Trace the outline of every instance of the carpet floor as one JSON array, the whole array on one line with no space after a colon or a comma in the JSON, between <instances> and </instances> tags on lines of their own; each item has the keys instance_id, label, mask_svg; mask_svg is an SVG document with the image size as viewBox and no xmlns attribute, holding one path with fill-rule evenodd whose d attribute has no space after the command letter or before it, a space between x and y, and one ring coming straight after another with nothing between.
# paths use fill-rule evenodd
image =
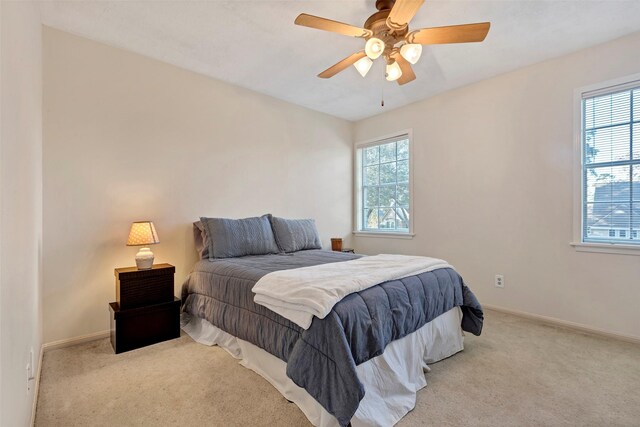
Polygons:
<instances>
[{"instance_id":1,"label":"carpet floor","mask_svg":"<svg viewBox=\"0 0 640 427\"><path fill-rule=\"evenodd\" d=\"M418 393L416 407L398 423L399 427L430 425L435 426L640 426L640 346L607 338L582 333L488 310L482 337L465 336L465 351L433 365L427 376L428 386ZM44 353L35 424L39 426L171 426L175 425L240 426L309 426L308 422L296 405L288 402L263 378L242 366L221 348L199 345L184 334L181 338L118 355L113 354L108 338Z\"/></svg>"}]
</instances>

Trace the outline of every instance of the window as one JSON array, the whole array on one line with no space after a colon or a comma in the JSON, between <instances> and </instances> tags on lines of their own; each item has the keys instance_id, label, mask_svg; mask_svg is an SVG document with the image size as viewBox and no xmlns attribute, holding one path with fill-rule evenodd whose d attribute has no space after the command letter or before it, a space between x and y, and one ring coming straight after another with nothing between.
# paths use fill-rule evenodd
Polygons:
<instances>
[{"instance_id":1,"label":"window","mask_svg":"<svg viewBox=\"0 0 640 427\"><path fill-rule=\"evenodd\" d=\"M640 230L640 80L581 93L581 187L582 243L613 243L640 246L637 235Z\"/></svg>"},{"instance_id":2,"label":"window","mask_svg":"<svg viewBox=\"0 0 640 427\"><path fill-rule=\"evenodd\" d=\"M401 234L410 235L412 229L411 206L411 185L410 132L400 135L371 142L356 145L356 217L357 232L372 233Z\"/></svg>"}]
</instances>

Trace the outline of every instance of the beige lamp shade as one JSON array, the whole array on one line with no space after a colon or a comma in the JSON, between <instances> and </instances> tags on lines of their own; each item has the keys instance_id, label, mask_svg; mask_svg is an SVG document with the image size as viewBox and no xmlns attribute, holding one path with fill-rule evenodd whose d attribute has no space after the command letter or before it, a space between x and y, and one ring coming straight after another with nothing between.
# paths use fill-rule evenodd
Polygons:
<instances>
[{"instance_id":1,"label":"beige lamp shade","mask_svg":"<svg viewBox=\"0 0 640 427\"><path fill-rule=\"evenodd\" d=\"M145 245L156 244L160 242L155 228L153 222L149 221L141 221L139 222L134 222L132 223L128 239L126 245L129 246L138 246Z\"/></svg>"}]
</instances>

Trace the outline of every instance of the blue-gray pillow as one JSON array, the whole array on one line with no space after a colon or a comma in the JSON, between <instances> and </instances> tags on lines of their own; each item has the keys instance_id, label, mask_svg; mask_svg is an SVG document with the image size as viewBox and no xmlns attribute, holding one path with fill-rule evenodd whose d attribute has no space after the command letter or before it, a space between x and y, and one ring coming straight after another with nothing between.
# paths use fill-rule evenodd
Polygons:
<instances>
[{"instance_id":1,"label":"blue-gray pillow","mask_svg":"<svg viewBox=\"0 0 640 427\"><path fill-rule=\"evenodd\" d=\"M321 249L322 247L314 219L286 219L272 216L270 218L277 245L282 252L294 252L309 249Z\"/></svg>"},{"instance_id":2,"label":"blue-gray pillow","mask_svg":"<svg viewBox=\"0 0 640 427\"><path fill-rule=\"evenodd\" d=\"M200 218L208 236L209 250L209 259L237 257L248 255L258 255L279 253L269 220L269 214L264 216L241 219L211 218Z\"/></svg>"}]
</instances>

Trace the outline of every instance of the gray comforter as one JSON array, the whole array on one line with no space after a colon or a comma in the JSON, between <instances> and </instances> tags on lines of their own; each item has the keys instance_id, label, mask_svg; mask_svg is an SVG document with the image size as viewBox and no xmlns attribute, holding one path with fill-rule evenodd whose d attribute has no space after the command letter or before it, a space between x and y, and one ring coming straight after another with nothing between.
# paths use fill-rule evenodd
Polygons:
<instances>
[{"instance_id":1,"label":"gray comforter","mask_svg":"<svg viewBox=\"0 0 640 427\"><path fill-rule=\"evenodd\" d=\"M224 331L260 347L287 363L287 375L299 386L305 388L327 411L335 416L341 425L348 425L366 391L357 376L356 366L383 353L386 345L415 331L428 322L456 306L460 306L463 312L462 329L479 336L482 328L483 316L480 304L456 272L450 269L441 269L398 280L390 281L348 296L335 306L325 319L315 318L307 331L253 301L252 287L265 274L274 271L355 259L358 255L309 249L291 254L251 256L198 262L182 287L183 311L207 320Z\"/></svg>"}]
</instances>

